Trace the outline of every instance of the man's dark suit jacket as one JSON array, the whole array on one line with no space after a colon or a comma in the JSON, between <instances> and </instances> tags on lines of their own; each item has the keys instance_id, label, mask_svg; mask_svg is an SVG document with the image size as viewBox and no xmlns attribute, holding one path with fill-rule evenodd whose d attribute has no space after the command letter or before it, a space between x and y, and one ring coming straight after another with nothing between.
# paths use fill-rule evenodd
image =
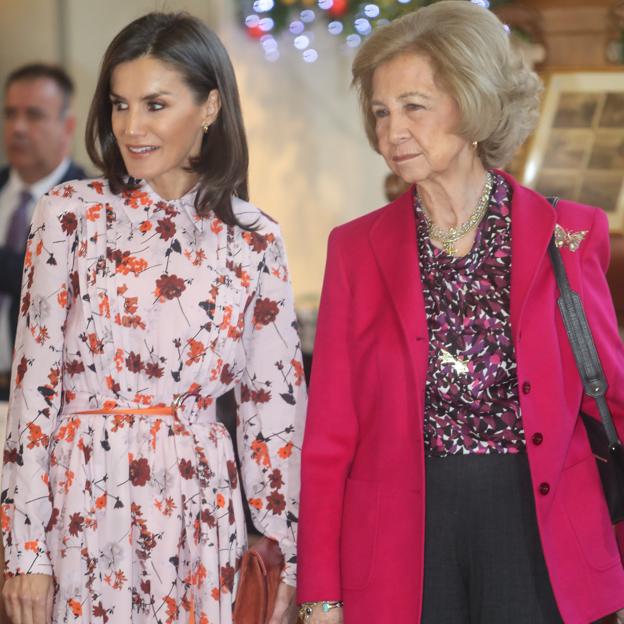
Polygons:
<instances>
[{"instance_id":1,"label":"man's dark suit jacket","mask_svg":"<svg viewBox=\"0 0 624 624\"><path fill-rule=\"evenodd\" d=\"M8 295L12 298L10 311L11 331L12 336L15 336L19 311L22 272L24 257L24 253L17 253L4 247L0 247L0 292ZM75 179L82 179L87 177L85 171L78 165L71 161L59 182L62 183ZM7 183L9 178L10 169L7 167L0 169L0 192Z\"/></svg>"}]
</instances>

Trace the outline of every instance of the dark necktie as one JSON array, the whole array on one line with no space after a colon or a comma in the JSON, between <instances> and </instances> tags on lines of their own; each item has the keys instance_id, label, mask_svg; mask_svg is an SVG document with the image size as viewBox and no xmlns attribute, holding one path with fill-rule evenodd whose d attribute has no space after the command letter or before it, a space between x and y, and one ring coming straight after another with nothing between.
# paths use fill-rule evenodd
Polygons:
<instances>
[{"instance_id":1,"label":"dark necktie","mask_svg":"<svg viewBox=\"0 0 624 624\"><path fill-rule=\"evenodd\" d=\"M28 226L27 209L32 199L32 196L29 190L22 190L19 195L17 204L10 219L6 235L5 242L6 246L12 250L18 252L22 252L25 248Z\"/></svg>"}]
</instances>

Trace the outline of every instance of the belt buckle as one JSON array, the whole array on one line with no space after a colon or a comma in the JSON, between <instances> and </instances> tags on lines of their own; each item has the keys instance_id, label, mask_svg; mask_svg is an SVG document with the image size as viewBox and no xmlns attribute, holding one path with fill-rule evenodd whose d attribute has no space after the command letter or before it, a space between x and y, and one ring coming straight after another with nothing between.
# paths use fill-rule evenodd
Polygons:
<instances>
[{"instance_id":1,"label":"belt buckle","mask_svg":"<svg viewBox=\"0 0 624 624\"><path fill-rule=\"evenodd\" d=\"M174 412L174 416L178 416L178 410L182 410L185 400L192 396L198 396L198 392L184 392L177 395L172 402L171 406L172 406Z\"/></svg>"}]
</instances>

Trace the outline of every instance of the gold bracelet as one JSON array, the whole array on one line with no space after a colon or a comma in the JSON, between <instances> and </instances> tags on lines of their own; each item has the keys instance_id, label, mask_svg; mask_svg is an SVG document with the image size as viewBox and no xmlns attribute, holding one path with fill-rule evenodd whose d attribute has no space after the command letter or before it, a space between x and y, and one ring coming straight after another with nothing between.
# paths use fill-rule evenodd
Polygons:
<instances>
[{"instance_id":1,"label":"gold bracelet","mask_svg":"<svg viewBox=\"0 0 624 624\"><path fill-rule=\"evenodd\" d=\"M304 623L310 622L310 619L313 612L314 608L320 606L323 613L328 613L332 609L343 607L343 601L318 601L316 602L304 602L300 604L299 612L299 616Z\"/></svg>"}]
</instances>

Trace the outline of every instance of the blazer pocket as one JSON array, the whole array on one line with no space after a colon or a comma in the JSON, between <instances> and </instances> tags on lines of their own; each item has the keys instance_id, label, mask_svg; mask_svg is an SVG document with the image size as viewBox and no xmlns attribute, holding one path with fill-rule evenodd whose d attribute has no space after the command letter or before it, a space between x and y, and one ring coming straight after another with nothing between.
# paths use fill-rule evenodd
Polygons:
<instances>
[{"instance_id":1,"label":"blazer pocket","mask_svg":"<svg viewBox=\"0 0 624 624\"><path fill-rule=\"evenodd\" d=\"M347 479L344 499L340 548L341 556L342 584L345 589L363 589L370 583L373 570L379 521L379 492L377 483Z\"/></svg>"},{"instance_id":2,"label":"blazer pocket","mask_svg":"<svg viewBox=\"0 0 624 624\"><path fill-rule=\"evenodd\" d=\"M564 506L577 540L586 560L594 569L601 570L621 564L614 529L611 523L594 456L591 455L563 471L561 484Z\"/></svg>"}]
</instances>

